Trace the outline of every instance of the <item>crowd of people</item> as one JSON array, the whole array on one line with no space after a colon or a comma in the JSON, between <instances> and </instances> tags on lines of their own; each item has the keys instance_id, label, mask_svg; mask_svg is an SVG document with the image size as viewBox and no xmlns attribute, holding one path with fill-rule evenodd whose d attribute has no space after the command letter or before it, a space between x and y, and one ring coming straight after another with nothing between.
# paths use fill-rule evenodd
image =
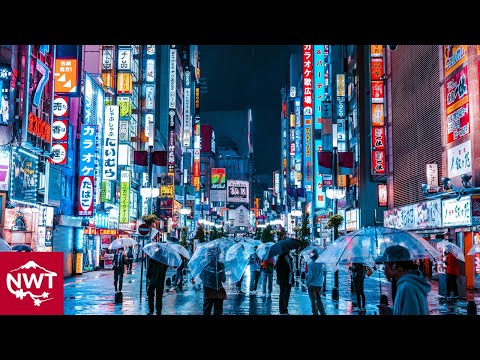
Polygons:
<instances>
[{"instance_id":1,"label":"crowd of people","mask_svg":"<svg viewBox=\"0 0 480 360\"><path fill-rule=\"evenodd\" d=\"M386 294L381 295L378 307L380 315L425 315L429 314L427 298L431 285L419 270L417 262L413 261L408 249L399 245L388 246L378 262L383 264L383 272L392 285L392 298L390 302ZM298 269L297 261L292 254L299 254L294 251L285 251L279 255L262 261L255 250L250 256L248 264L250 275L248 290L250 296L256 295L260 284L262 296L271 297L273 285L274 273L276 273L276 282L279 287L279 314L289 314L288 309L291 290L297 280L295 275ZM228 298L224 285L227 280L225 266L220 258L218 249L208 249L210 259L200 276L204 294L203 314L223 315L223 302ZM327 315L322 299L325 289L325 264L316 261L319 255L318 250L314 248L309 251L302 270L304 274L304 282L311 304L312 315ZM162 298L164 293L166 273L169 266L149 258L146 275L149 315L155 314L160 315L162 311ZM356 305L352 310L360 313L365 312L366 302L364 287L365 278L373 271L368 265L360 262L352 262L348 268L351 278L351 289L356 298ZM125 251L119 248L115 254L113 262L115 292L122 292L124 271L131 272L134 255L130 248ZM454 296L458 296L455 280L458 275L458 260L451 254L447 254L445 263L447 267L447 294L453 292ZM181 290L184 282L184 274L188 266L188 259L183 256L181 264L177 269L172 286ZM246 294L242 290L244 273L234 287L241 293Z\"/></svg>"}]
</instances>

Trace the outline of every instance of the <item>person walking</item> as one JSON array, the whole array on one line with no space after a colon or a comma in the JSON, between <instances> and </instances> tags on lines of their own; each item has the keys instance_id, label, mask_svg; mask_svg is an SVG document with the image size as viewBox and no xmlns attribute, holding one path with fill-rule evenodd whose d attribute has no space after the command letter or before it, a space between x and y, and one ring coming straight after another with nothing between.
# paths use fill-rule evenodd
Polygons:
<instances>
[{"instance_id":1,"label":"person walking","mask_svg":"<svg viewBox=\"0 0 480 360\"><path fill-rule=\"evenodd\" d=\"M366 303L364 289L364 282L366 273L365 269L365 265L361 263L354 262L349 268L352 274L352 282L354 290L356 294L357 303L357 307L354 308L353 311L366 312Z\"/></svg>"},{"instance_id":2,"label":"person walking","mask_svg":"<svg viewBox=\"0 0 480 360\"><path fill-rule=\"evenodd\" d=\"M289 251L286 251L279 256L276 264L277 282L280 288L279 301L279 308L280 314L288 315L288 307L291 289L294 283L293 260L291 256Z\"/></svg>"},{"instance_id":3,"label":"person walking","mask_svg":"<svg viewBox=\"0 0 480 360\"><path fill-rule=\"evenodd\" d=\"M266 297L271 297L272 290L273 286L273 275L275 267L275 261L274 257L271 257L266 260L262 261L261 266L262 291L263 296ZM267 282L268 284L268 291L267 288Z\"/></svg>"},{"instance_id":4,"label":"person walking","mask_svg":"<svg viewBox=\"0 0 480 360\"><path fill-rule=\"evenodd\" d=\"M226 281L225 264L219 260L220 250L216 248L207 250L208 263L202 271L200 277L203 283L204 292L203 309L203 315L210 315L213 307L213 315L223 315L223 303L227 296L226 292L222 284Z\"/></svg>"},{"instance_id":5,"label":"person walking","mask_svg":"<svg viewBox=\"0 0 480 360\"><path fill-rule=\"evenodd\" d=\"M324 264L315 262L318 257L318 249L312 249L309 254L310 258L307 263L306 268L305 282L307 286L308 290L309 297L311 302L312 312L313 315L326 315L324 307L321 296L322 294L323 277L324 271Z\"/></svg>"},{"instance_id":6,"label":"person walking","mask_svg":"<svg viewBox=\"0 0 480 360\"><path fill-rule=\"evenodd\" d=\"M176 274L175 278L174 287L179 289L180 290L184 289L183 288L183 271L185 268L186 261L187 259L182 255L180 255L182 259L182 263L178 266L176 270Z\"/></svg>"},{"instance_id":7,"label":"person walking","mask_svg":"<svg viewBox=\"0 0 480 360\"><path fill-rule=\"evenodd\" d=\"M128 260L123 251L123 248L119 248L113 258L114 281L114 284L115 292L122 292L124 272L125 272L125 267L128 262Z\"/></svg>"},{"instance_id":8,"label":"person walking","mask_svg":"<svg viewBox=\"0 0 480 360\"><path fill-rule=\"evenodd\" d=\"M147 289L148 303L149 311L147 315L153 315L155 308L156 312L156 315L161 315L165 278L168 265L159 262L149 257L147 272L148 285Z\"/></svg>"},{"instance_id":9,"label":"person walking","mask_svg":"<svg viewBox=\"0 0 480 360\"><path fill-rule=\"evenodd\" d=\"M457 280L460 273L459 268L458 260L451 251L447 248L445 251L446 257L444 264L447 266L445 271L446 275L446 294L447 300L454 299L458 299L458 289ZM453 297L450 295L453 290Z\"/></svg>"},{"instance_id":10,"label":"person walking","mask_svg":"<svg viewBox=\"0 0 480 360\"><path fill-rule=\"evenodd\" d=\"M250 284L249 289L250 295L255 295L256 293L257 288L260 275L261 271L261 263L260 259L256 253L257 247L257 246L254 247L254 251L250 256L249 260L250 272Z\"/></svg>"},{"instance_id":11,"label":"person walking","mask_svg":"<svg viewBox=\"0 0 480 360\"><path fill-rule=\"evenodd\" d=\"M386 248L382 257L378 260L384 263L384 273L387 279L392 279L396 280L396 292L395 301L393 307L393 315L428 315L429 311L428 307L427 296L431 288L430 283L421 274L417 269L408 249L400 245L394 245Z\"/></svg>"},{"instance_id":12,"label":"person walking","mask_svg":"<svg viewBox=\"0 0 480 360\"><path fill-rule=\"evenodd\" d=\"M127 253L126 255L128 260L127 263L127 274L131 274L132 272L133 261L134 257L133 252L133 246L129 246L127 249Z\"/></svg>"}]
</instances>

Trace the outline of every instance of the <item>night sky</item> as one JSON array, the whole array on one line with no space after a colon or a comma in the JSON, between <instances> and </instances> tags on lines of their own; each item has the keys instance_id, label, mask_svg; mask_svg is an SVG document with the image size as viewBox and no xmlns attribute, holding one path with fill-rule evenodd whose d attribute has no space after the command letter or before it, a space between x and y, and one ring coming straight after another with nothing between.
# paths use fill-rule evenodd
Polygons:
<instances>
[{"instance_id":1,"label":"night sky","mask_svg":"<svg viewBox=\"0 0 480 360\"><path fill-rule=\"evenodd\" d=\"M217 111L240 110L250 107L255 110L253 119L254 127L254 143L255 169L254 173L260 175L264 174L271 176L272 172L280 168L280 138L281 88L285 85L290 53L301 51L301 45L199 45L201 77L207 78L207 93L201 93L200 104L201 111Z\"/></svg>"}]
</instances>

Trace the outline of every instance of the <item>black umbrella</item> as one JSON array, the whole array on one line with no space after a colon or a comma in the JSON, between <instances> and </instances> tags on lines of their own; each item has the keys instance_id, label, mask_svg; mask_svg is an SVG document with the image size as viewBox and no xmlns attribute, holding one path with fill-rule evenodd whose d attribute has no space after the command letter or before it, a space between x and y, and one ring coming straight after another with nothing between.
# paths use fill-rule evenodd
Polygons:
<instances>
[{"instance_id":1,"label":"black umbrella","mask_svg":"<svg viewBox=\"0 0 480 360\"><path fill-rule=\"evenodd\" d=\"M16 245L11 248L13 250L11 251L24 252L30 252L34 250L29 246L24 244L19 244L17 245Z\"/></svg>"},{"instance_id":2,"label":"black umbrella","mask_svg":"<svg viewBox=\"0 0 480 360\"><path fill-rule=\"evenodd\" d=\"M167 242L175 243L179 243L179 239L175 237L170 236L168 237L167 238Z\"/></svg>"},{"instance_id":3,"label":"black umbrella","mask_svg":"<svg viewBox=\"0 0 480 360\"><path fill-rule=\"evenodd\" d=\"M268 258L279 255L298 248L301 246L301 242L294 238L288 237L284 239L277 242L273 245L270 248L267 257Z\"/></svg>"}]
</instances>

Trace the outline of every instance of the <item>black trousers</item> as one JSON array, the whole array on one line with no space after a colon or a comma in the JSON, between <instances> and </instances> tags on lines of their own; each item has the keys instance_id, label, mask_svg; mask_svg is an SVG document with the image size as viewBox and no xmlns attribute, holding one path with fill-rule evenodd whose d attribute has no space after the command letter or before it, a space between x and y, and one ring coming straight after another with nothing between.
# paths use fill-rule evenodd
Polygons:
<instances>
[{"instance_id":1,"label":"black trousers","mask_svg":"<svg viewBox=\"0 0 480 360\"><path fill-rule=\"evenodd\" d=\"M163 295L164 285L162 282L162 285L158 286L149 285L147 289L148 302L149 312L152 313L154 312L154 304L155 306L156 314L160 316L162 309L162 305Z\"/></svg>"},{"instance_id":2,"label":"black trousers","mask_svg":"<svg viewBox=\"0 0 480 360\"><path fill-rule=\"evenodd\" d=\"M446 287L447 297L451 296L451 292L452 290L454 294L453 296L457 297L458 295L457 276L455 275L450 274L446 274Z\"/></svg>"},{"instance_id":3,"label":"black trousers","mask_svg":"<svg viewBox=\"0 0 480 360\"><path fill-rule=\"evenodd\" d=\"M357 301L357 307L362 308L363 306L364 308L366 304L364 290L364 282L361 280L355 280L357 281L353 281L353 284L356 295Z\"/></svg>"},{"instance_id":4,"label":"black trousers","mask_svg":"<svg viewBox=\"0 0 480 360\"><path fill-rule=\"evenodd\" d=\"M289 285L282 285L281 283L280 287L279 300L279 308L280 314L288 314L288 306L291 289L292 285L288 284Z\"/></svg>"},{"instance_id":5,"label":"black trousers","mask_svg":"<svg viewBox=\"0 0 480 360\"><path fill-rule=\"evenodd\" d=\"M117 282L118 284L118 291L122 291L123 282L123 278L124 274L123 272L121 273L114 270L114 283L115 291L117 291Z\"/></svg>"},{"instance_id":6,"label":"black trousers","mask_svg":"<svg viewBox=\"0 0 480 360\"><path fill-rule=\"evenodd\" d=\"M223 299L204 299L203 306L203 314L206 315L211 315L212 306L214 311L213 315L222 315L223 313Z\"/></svg>"}]
</instances>

